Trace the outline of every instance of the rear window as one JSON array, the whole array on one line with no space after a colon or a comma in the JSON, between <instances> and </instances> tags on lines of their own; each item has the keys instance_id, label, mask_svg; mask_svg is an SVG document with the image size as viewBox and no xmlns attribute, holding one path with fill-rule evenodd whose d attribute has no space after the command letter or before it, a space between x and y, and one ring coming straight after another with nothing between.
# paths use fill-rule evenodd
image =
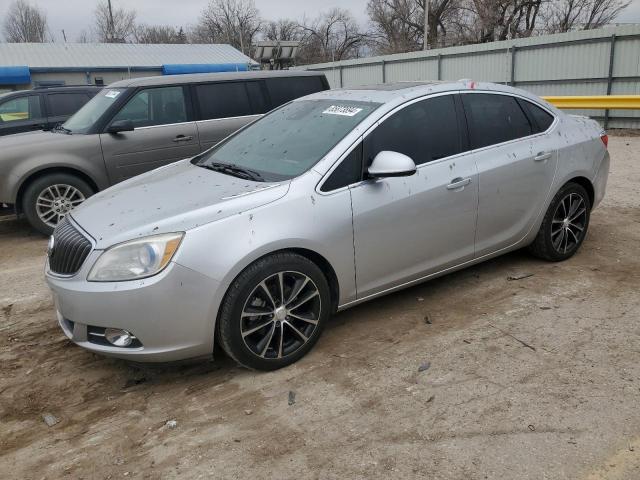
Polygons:
<instances>
[{"instance_id":1,"label":"rear window","mask_svg":"<svg viewBox=\"0 0 640 480\"><path fill-rule=\"evenodd\" d=\"M497 94L478 94L463 94L462 97L469 128L472 148L479 148L521 138L532 134L533 130L525 114L514 97Z\"/></svg>"},{"instance_id":2,"label":"rear window","mask_svg":"<svg viewBox=\"0 0 640 480\"><path fill-rule=\"evenodd\" d=\"M91 97L85 93L58 93L54 94L48 94L47 98L48 116L69 116L73 114L89 101Z\"/></svg>"},{"instance_id":3,"label":"rear window","mask_svg":"<svg viewBox=\"0 0 640 480\"><path fill-rule=\"evenodd\" d=\"M320 91L325 89L322 80L320 76L310 76L308 77L295 77L273 78L266 79L267 89L270 96L273 109L294 99Z\"/></svg>"},{"instance_id":4,"label":"rear window","mask_svg":"<svg viewBox=\"0 0 640 480\"><path fill-rule=\"evenodd\" d=\"M554 120L554 117L543 109L537 106L530 102L520 99L519 101L528 111L530 115L534 122L533 128L534 126L535 133L542 132L546 131L550 127Z\"/></svg>"},{"instance_id":5,"label":"rear window","mask_svg":"<svg viewBox=\"0 0 640 480\"><path fill-rule=\"evenodd\" d=\"M217 83L198 85L195 87L202 120L215 119L251 115L252 111L251 105L245 84L245 82L222 82Z\"/></svg>"}]
</instances>

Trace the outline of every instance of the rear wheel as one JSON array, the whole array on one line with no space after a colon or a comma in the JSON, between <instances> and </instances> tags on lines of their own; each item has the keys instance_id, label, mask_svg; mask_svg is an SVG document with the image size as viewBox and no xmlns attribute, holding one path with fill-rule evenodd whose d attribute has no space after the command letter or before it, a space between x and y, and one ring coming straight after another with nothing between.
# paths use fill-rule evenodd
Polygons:
<instances>
[{"instance_id":1,"label":"rear wheel","mask_svg":"<svg viewBox=\"0 0 640 480\"><path fill-rule=\"evenodd\" d=\"M55 227L64 216L94 193L93 189L82 179L74 175L65 173L53 173L38 178L28 185L23 195L22 208L27 219L34 228L45 235L50 235Z\"/></svg>"},{"instance_id":2,"label":"rear wheel","mask_svg":"<svg viewBox=\"0 0 640 480\"><path fill-rule=\"evenodd\" d=\"M295 362L307 353L317 341L325 322L330 317L330 290L326 279L319 267L306 258L294 253L279 253L260 259L242 272L231 286L224 299L219 318L218 330L220 344L228 355L245 367L261 370L275 370Z\"/></svg>"},{"instance_id":3,"label":"rear wheel","mask_svg":"<svg viewBox=\"0 0 640 480\"><path fill-rule=\"evenodd\" d=\"M590 198L583 186L571 182L563 186L553 199L546 213L536 239L529 247L529 251L539 258L551 261L561 261L569 258L577 252L585 238L589 224L591 207Z\"/></svg>"}]
</instances>

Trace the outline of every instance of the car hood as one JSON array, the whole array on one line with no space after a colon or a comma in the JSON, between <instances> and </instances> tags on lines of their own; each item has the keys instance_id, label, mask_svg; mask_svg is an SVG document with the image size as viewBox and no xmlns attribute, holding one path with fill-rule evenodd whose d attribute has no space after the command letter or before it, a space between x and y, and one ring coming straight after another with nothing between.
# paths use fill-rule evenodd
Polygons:
<instances>
[{"instance_id":1,"label":"car hood","mask_svg":"<svg viewBox=\"0 0 640 480\"><path fill-rule=\"evenodd\" d=\"M188 159L154 170L120 183L91 197L71 213L72 218L97 242L96 248L104 248L120 242L149 235L178 231L186 231L211 222L261 206L281 198L288 190L289 182L279 183L253 182L192 165Z\"/></svg>"},{"instance_id":2,"label":"car hood","mask_svg":"<svg viewBox=\"0 0 640 480\"><path fill-rule=\"evenodd\" d=\"M49 149L54 146L60 144L65 144L86 136L82 135L69 135L61 132L57 133L50 131L38 131L34 132L27 132L8 135L0 137L0 150L4 152L7 148L20 147L21 149L28 148L32 151L44 148Z\"/></svg>"}]
</instances>

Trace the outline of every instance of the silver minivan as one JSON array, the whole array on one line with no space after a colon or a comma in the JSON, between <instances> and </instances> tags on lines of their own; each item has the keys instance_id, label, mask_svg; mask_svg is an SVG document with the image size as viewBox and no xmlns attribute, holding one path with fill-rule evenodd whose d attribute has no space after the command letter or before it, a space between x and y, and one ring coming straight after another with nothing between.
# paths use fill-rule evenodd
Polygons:
<instances>
[{"instance_id":1,"label":"silver minivan","mask_svg":"<svg viewBox=\"0 0 640 480\"><path fill-rule=\"evenodd\" d=\"M50 234L58 223L68 212L94 193L126 179L161 166L199 154L268 111L296 98L328 89L329 85L323 73L316 72L270 71L162 76L123 80L110 85L99 93L64 124L51 131L14 135L0 139L0 202L15 206L16 213L23 213L34 228L45 234Z\"/></svg>"}]
</instances>

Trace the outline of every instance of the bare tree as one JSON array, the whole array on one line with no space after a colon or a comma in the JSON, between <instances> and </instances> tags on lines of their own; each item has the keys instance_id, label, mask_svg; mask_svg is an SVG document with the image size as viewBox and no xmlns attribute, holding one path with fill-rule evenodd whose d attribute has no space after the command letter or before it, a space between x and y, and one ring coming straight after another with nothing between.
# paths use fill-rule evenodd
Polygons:
<instances>
[{"instance_id":1,"label":"bare tree","mask_svg":"<svg viewBox=\"0 0 640 480\"><path fill-rule=\"evenodd\" d=\"M253 0L211 0L207 7L202 11L202 17L196 26L192 28L190 34L192 42L205 43L227 43L239 49L244 53L248 53L255 37L260 29L261 24L259 13L254 4Z\"/></svg>"},{"instance_id":2,"label":"bare tree","mask_svg":"<svg viewBox=\"0 0 640 480\"><path fill-rule=\"evenodd\" d=\"M370 35L377 50L383 53L390 53L411 51L421 49L425 47L424 33L425 29L425 8L426 0L369 0L367 7L372 28ZM447 42L447 35L449 27L458 16L459 12L462 8L462 0L429 0L429 5L427 45L431 47L444 46Z\"/></svg>"},{"instance_id":3,"label":"bare tree","mask_svg":"<svg viewBox=\"0 0 640 480\"><path fill-rule=\"evenodd\" d=\"M124 43L135 39L136 21L136 10L128 10L123 7L113 7L110 1L106 0L101 0L97 5L94 12L95 18L95 22L93 28L93 33L98 42L107 43Z\"/></svg>"},{"instance_id":4,"label":"bare tree","mask_svg":"<svg viewBox=\"0 0 640 480\"><path fill-rule=\"evenodd\" d=\"M4 20L3 25L3 30L6 41L13 43L23 43L27 42L42 43L47 41L49 37L46 14L36 6L32 6L27 0L17 0L12 3Z\"/></svg>"},{"instance_id":5,"label":"bare tree","mask_svg":"<svg viewBox=\"0 0 640 480\"><path fill-rule=\"evenodd\" d=\"M300 26L302 33L301 45L298 60L302 63L310 63L342 60L359 56L360 50L365 43L366 35L361 32L356 21L349 11L341 8L334 8L310 21L303 20Z\"/></svg>"},{"instance_id":6,"label":"bare tree","mask_svg":"<svg viewBox=\"0 0 640 480\"><path fill-rule=\"evenodd\" d=\"M171 26L159 25L137 25L135 31L135 38L137 43L156 44L174 44L187 43L186 36L181 26L179 29Z\"/></svg>"},{"instance_id":7,"label":"bare tree","mask_svg":"<svg viewBox=\"0 0 640 480\"><path fill-rule=\"evenodd\" d=\"M268 40L281 40L285 41L300 40L302 36L302 30L298 22L287 19L280 19L263 23L261 31L264 38Z\"/></svg>"},{"instance_id":8,"label":"bare tree","mask_svg":"<svg viewBox=\"0 0 640 480\"><path fill-rule=\"evenodd\" d=\"M565 32L576 29L583 30L587 30L597 28L612 22L631 2L626 0L557 0L550 3L546 12L546 30L551 33Z\"/></svg>"}]
</instances>

